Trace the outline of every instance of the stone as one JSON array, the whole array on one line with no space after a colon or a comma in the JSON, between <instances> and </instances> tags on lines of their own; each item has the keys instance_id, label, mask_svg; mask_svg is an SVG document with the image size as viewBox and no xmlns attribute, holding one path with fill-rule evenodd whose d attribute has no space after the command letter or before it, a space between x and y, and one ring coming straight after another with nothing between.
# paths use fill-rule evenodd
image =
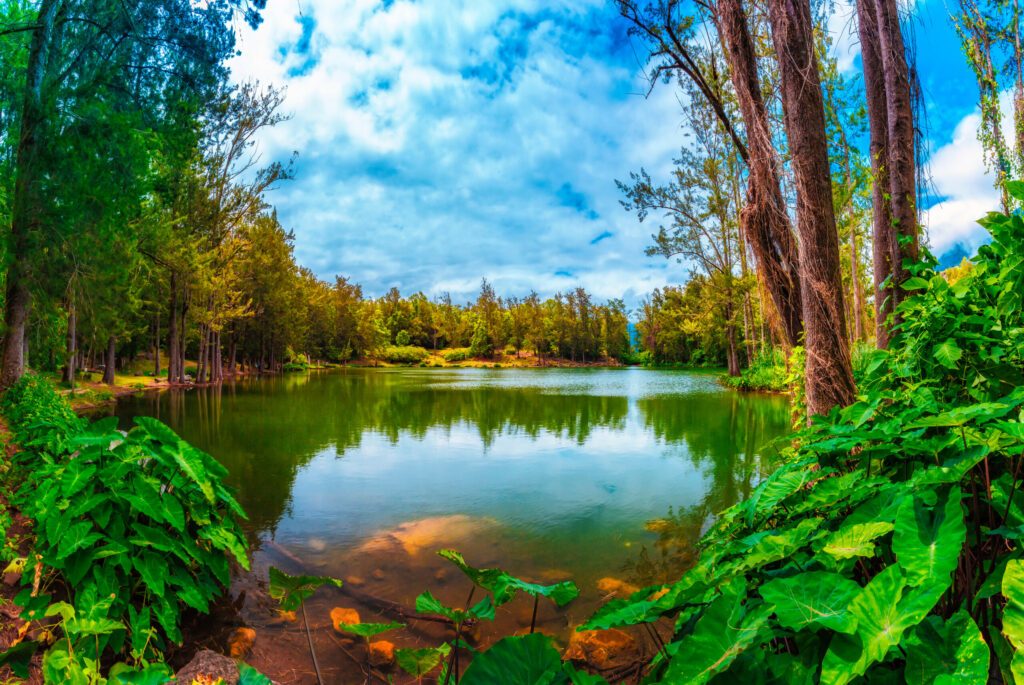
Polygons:
<instances>
[{"instance_id":1,"label":"stone","mask_svg":"<svg viewBox=\"0 0 1024 685\"><path fill-rule=\"evenodd\" d=\"M384 668L392 666L395 661L395 645L388 641L380 640L369 643L369 660L371 665L378 668Z\"/></svg>"},{"instance_id":2,"label":"stone","mask_svg":"<svg viewBox=\"0 0 1024 685\"><path fill-rule=\"evenodd\" d=\"M385 574L382 570L378 568L373 571L371 575L376 580L382 580L385 578Z\"/></svg>"},{"instance_id":3,"label":"stone","mask_svg":"<svg viewBox=\"0 0 1024 685\"><path fill-rule=\"evenodd\" d=\"M346 578L344 582L354 587L359 587L364 586L366 582L364 578L360 576L353 575Z\"/></svg>"},{"instance_id":4,"label":"stone","mask_svg":"<svg viewBox=\"0 0 1024 685\"><path fill-rule=\"evenodd\" d=\"M231 657L237 659L241 659L247 656L252 649L256 638L256 631L247 627L239 627L232 632L228 639L229 652Z\"/></svg>"},{"instance_id":5,"label":"stone","mask_svg":"<svg viewBox=\"0 0 1024 685\"><path fill-rule=\"evenodd\" d=\"M612 595L625 598L638 591L638 587L619 579L611 577L605 577L597 580L597 589L600 594L605 596Z\"/></svg>"},{"instance_id":6,"label":"stone","mask_svg":"<svg viewBox=\"0 0 1024 685\"><path fill-rule=\"evenodd\" d=\"M191 661L176 674L177 682L182 683L192 683L195 679L203 683L203 680L215 682L220 679L227 685L237 685L240 676L235 660L227 656L208 650L200 650Z\"/></svg>"},{"instance_id":7,"label":"stone","mask_svg":"<svg viewBox=\"0 0 1024 685\"><path fill-rule=\"evenodd\" d=\"M602 671L621 667L634 663L641 658L640 648L636 640L626 632L616 629L573 632L564 657L568 660L584 663L597 670Z\"/></svg>"},{"instance_id":8,"label":"stone","mask_svg":"<svg viewBox=\"0 0 1024 685\"><path fill-rule=\"evenodd\" d=\"M342 631L338 630L338 626L343 623L348 624L357 624L361 623L360 615L355 609L340 607L334 607L329 614L333 625L336 631L341 632L346 635L351 635Z\"/></svg>"}]
</instances>

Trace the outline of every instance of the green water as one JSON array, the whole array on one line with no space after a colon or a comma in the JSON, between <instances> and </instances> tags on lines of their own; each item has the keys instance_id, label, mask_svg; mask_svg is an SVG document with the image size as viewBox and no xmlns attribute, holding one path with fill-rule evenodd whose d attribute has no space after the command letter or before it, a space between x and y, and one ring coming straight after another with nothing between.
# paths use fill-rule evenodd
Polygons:
<instances>
[{"instance_id":1,"label":"green water","mask_svg":"<svg viewBox=\"0 0 1024 685\"><path fill-rule=\"evenodd\" d=\"M635 369L451 369L354 369L239 382L225 387L168 392L121 400L116 410L127 426L132 415L154 415L224 463L250 517L248 525L257 547L256 563L275 563L283 552L302 560L310 570L342 577L376 596L407 603L424 589L464 599L464 591L433 552L444 547L460 548L475 565L497 565L535 580L574 578L583 591L576 614L583 615L601 600L596 581L611 576L637 585L671 579L690 561L694 544L715 513L745 496L770 467L776 450L764 446L788 430L788 405L784 397L740 394L720 388L714 375Z\"/></svg>"}]
</instances>

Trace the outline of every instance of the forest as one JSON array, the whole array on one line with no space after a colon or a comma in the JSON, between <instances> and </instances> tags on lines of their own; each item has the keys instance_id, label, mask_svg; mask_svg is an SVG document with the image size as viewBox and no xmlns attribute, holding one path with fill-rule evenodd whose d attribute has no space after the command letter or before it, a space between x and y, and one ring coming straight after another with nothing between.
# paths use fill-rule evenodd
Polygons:
<instances>
[{"instance_id":1,"label":"forest","mask_svg":"<svg viewBox=\"0 0 1024 685\"><path fill-rule=\"evenodd\" d=\"M257 632L239 623L225 647L233 680L173 677L201 648L202 616L217 615L237 580L259 574L260 595L308 649L307 682L324 683L312 630L324 593L346 592L377 612L380 623L332 610L328 632L344 637L352 681L533 684L670 683L1024 682L1024 426L1024 26L1017 0L960 0L947 11L974 81L979 142L1000 203L979 219L987 241L958 266L942 269L930 250L924 211L936 201L929 185L925 111L910 3L858 0L850 5L861 65L855 75L840 67L829 25L838 8L817 0L615 0L605 4L628 36L647 96L671 89L681 122L658 122L679 140L669 175L638 168L614 183L624 218L644 223L648 258L678 263L677 279L628 305L625 296L604 301L583 287L500 294L486 277L467 302L444 292L365 292L355 276L317 274L295 258L302 229L282 222L274 198L305 181L295 172L304 151L269 161L260 149L264 135L291 119L287 91L276 83L236 79L229 67L241 32L266 30L267 0L0 0L0 271L3 281L0 386L6 455L0 464L0 523L6 592L0 601L0 677L7 683L271 683L247 662ZM581 602L586 590L569 579L478 568L452 548L432 550L472 591L461 605L423 591L405 608L287 553L293 575L265 562L275 525L303 502L278 492L270 533L245 527L258 492L235 496L235 472L154 417L79 417L67 401L77 384L99 375L112 387L120 374L176 386L230 388L234 378L317 372L342 365L456 366L471 361L561 366L709 367L723 378L696 377L698 404L732 388L788 392L793 429L723 497L690 528L683 566L637 586L621 582L563 636L537 620ZM364 388L337 405L361 424L329 442L343 468L366 434L419 439L474 424L486 451L508 433L557 435L590 449L631 420L625 397L573 377L563 395L537 391L489 405L491 388L460 396L429 386L416 396L447 397L446 411L413 409L399 386L373 407ZM682 376L667 375L635 404L647 428L670 425L651 408ZM479 640L480 626L500 620L517 596L527 618L517 630ZM608 656L625 643L642 646L624 664ZM492 490L505 485L507 462L494 461ZM378 637L427 624L414 641ZM302 468L287 466L278 486L294 487ZM606 482L593 489L608 498L626 485ZM674 445L657 429L651 451ZM583 386L600 402L573 400ZM301 454L304 469L323 445ZM256 453L240 472L260 469Z\"/></svg>"}]
</instances>

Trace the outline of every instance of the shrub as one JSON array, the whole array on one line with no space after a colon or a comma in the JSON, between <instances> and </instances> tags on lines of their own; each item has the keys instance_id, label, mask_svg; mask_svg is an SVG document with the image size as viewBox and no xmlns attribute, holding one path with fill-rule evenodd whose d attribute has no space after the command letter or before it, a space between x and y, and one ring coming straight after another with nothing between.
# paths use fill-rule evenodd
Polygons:
<instances>
[{"instance_id":1,"label":"shrub","mask_svg":"<svg viewBox=\"0 0 1024 685\"><path fill-rule=\"evenodd\" d=\"M381 358L389 363L410 364L416 364L424 360L429 356L429 352L425 348L414 346L406 346L402 347L394 346L389 346L384 348L381 354Z\"/></svg>"},{"instance_id":2,"label":"shrub","mask_svg":"<svg viewBox=\"0 0 1024 685\"><path fill-rule=\"evenodd\" d=\"M1024 657L1024 497L1020 470L1024 449L1024 219L993 212L983 221L994 240L980 249L969 272L952 284L934 272L934 259L910 266L911 277L901 286L912 294L897 307L900 319L887 350L873 351L864 359L859 397L853 405L816 419L786 452L786 463L756 488L747 500L721 514L702 541L699 562L675 584L642 589L627 600L613 600L597 612L583 628L593 629L653 622L662 616L673 619L676 632L648 679L661 682L756 681L844 683L853 682L966 682L1013 681ZM1024 200L1024 184L1009 184L1015 197Z\"/></svg>"},{"instance_id":3,"label":"shrub","mask_svg":"<svg viewBox=\"0 0 1024 685\"><path fill-rule=\"evenodd\" d=\"M788 390L790 386L785 361L780 350L772 349L765 350L753 359L750 365L741 371L740 376L727 376L723 377L724 382L729 386L739 390L750 391L765 391L780 392Z\"/></svg>"},{"instance_id":4,"label":"shrub","mask_svg":"<svg viewBox=\"0 0 1024 685\"><path fill-rule=\"evenodd\" d=\"M408 332L404 330L397 332L395 339L395 344L400 347L404 347L409 346L411 341L410 336Z\"/></svg>"},{"instance_id":5,"label":"shrub","mask_svg":"<svg viewBox=\"0 0 1024 685\"><path fill-rule=\"evenodd\" d=\"M442 352L441 356L446 362L453 363L465 361L471 358L470 352L469 348L454 348Z\"/></svg>"},{"instance_id":6,"label":"shrub","mask_svg":"<svg viewBox=\"0 0 1024 685\"><path fill-rule=\"evenodd\" d=\"M237 521L244 513L222 481L227 471L211 457L191 446L158 420L140 417L130 432L117 431L117 418L106 418L87 426L45 380L27 377L15 385L4 399L4 411L24 451L17 456L17 469L24 482L16 496L16 503L31 520L37 537L22 577L25 587L16 600L26 621L41 621L58 616L66 639L56 641L43 660L47 682L91 682L112 653L144 666L170 643L181 643L180 619L186 608L206 612L230 581L228 555L248 569L246 544ZM52 602L56 593L67 601Z\"/></svg>"},{"instance_id":7,"label":"shrub","mask_svg":"<svg viewBox=\"0 0 1024 685\"><path fill-rule=\"evenodd\" d=\"M307 363L297 362L288 362L283 365L283 372L299 372L308 370L309 366Z\"/></svg>"}]
</instances>

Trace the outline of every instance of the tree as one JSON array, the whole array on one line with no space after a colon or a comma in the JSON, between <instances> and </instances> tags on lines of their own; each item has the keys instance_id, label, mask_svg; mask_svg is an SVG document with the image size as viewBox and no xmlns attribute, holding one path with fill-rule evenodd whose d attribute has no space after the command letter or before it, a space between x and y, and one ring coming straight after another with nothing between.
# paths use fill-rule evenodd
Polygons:
<instances>
[{"instance_id":1,"label":"tree","mask_svg":"<svg viewBox=\"0 0 1024 685\"><path fill-rule=\"evenodd\" d=\"M917 219L915 148L915 134L911 95L911 73L906 59L904 43L895 0L857 0L857 12L870 131L870 151L873 180L873 251L877 345L882 348L887 346L890 333L890 317L905 294L900 285L908 278L903 260L917 260L920 237Z\"/></svg>"},{"instance_id":2,"label":"tree","mask_svg":"<svg viewBox=\"0 0 1024 685\"><path fill-rule=\"evenodd\" d=\"M813 34L809 0L767 0L768 12L781 79L784 122L791 154L795 180L806 357L805 387L808 415L825 414L834 407L852 404L855 393L846 327L839 254L838 237L833 209L833 197L823 101Z\"/></svg>"}]
</instances>

